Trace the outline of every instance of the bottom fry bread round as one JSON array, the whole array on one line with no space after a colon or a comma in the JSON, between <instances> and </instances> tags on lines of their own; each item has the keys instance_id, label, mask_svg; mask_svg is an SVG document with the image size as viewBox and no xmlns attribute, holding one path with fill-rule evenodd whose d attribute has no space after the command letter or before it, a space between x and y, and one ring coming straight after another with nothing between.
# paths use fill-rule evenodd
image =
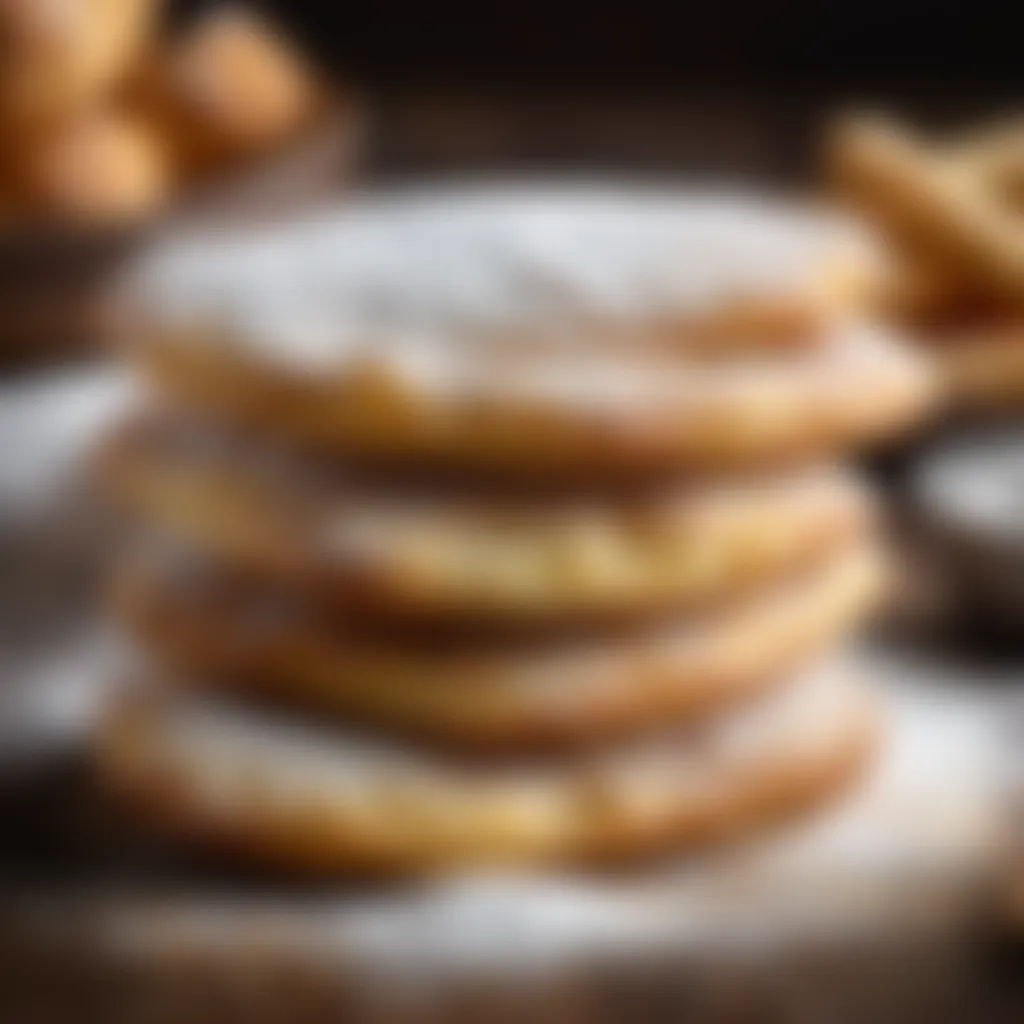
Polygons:
<instances>
[{"instance_id":1,"label":"bottom fry bread round","mask_svg":"<svg viewBox=\"0 0 1024 1024\"><path fill-rule=\"evenodd\" d=\"M108 785L151 823L257 863L309 874L422 873L482 864L597 862L704 844L771 824L833 796L867 761L879 723L873 699L840 673L821 672L801 680L735 714L723 716L695 731L668 734L578 758L486 765L450 761L352 736L313 735L180 695L146 694L117 708L100 734L99 765Z\"/></svg>"}]
</instances>

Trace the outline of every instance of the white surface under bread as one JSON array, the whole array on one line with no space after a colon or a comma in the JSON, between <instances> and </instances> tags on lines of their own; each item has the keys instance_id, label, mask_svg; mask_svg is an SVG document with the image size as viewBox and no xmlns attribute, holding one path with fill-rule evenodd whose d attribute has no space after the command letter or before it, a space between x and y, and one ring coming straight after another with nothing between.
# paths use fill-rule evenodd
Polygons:
<instances>
[{"instance_id":1,"label":"white surface under bread","mask_svg":"<svg viewBox=\"0 0 1024 1024\"><path fill-rule=\"evenodd\" d=\"M320 894L313 900L242 890L211 890L209 882L191 887L179 877L151 878L152 889L104 887L95 895L68 901L40 900L40 921L52 914L62 930L80 926L83 907L91 948L116 963L123 956L156 972L182 954L199 959L214 971L255 955L299 962L330 989L390 976L442 982L452 978L556 972L593 956L677 955L679 967L742 961L751 951L784 961L815 942L893 941L902 951L967 936L967 924L976 918L979 884L991 884L1006 852L1002 731L1008 702L991 680L975 680L975 690L942 678L923 660L901 662L889 653L863 652L850 663L878 678L888 712L888 743L864 787L843 805L767 840L617 878L478 874L399 891Z\"/></svg>"}]
</instances>

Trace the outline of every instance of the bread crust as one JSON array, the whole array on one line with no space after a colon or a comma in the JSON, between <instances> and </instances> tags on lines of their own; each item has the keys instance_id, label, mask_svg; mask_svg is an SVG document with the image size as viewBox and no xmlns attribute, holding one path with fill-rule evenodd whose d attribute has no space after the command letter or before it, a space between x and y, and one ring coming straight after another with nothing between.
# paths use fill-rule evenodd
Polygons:
<instances>
[{"instance_id":1,"label":"bread crust","mask_svg":"<svg viewBox=\"0 0 1024 1024\"><path fill-rule=\"evenodd\" d=\"M532 382L506 387L499 373L483 390L453 388L409 377L387 364L353 366L337 376L296 376L254 361L200 336L185 344L151 338L136 350L145 373L172 401L319 448L374 463L449 467L544 476L574 474L590 480L671 472L749 470L819 459L878 442L915 424L927 413L934 399L934 383L925 360L884 337L876 328L846 327L820 350L767 361L666 361L641 364L636 388L630 394L606 399L597 393L580 402L539 385L540 381L573 380L571 367L537 361L531 365ZM626 378L639 367L626 364L620 368Z\"/></svg>"}]
</instances>

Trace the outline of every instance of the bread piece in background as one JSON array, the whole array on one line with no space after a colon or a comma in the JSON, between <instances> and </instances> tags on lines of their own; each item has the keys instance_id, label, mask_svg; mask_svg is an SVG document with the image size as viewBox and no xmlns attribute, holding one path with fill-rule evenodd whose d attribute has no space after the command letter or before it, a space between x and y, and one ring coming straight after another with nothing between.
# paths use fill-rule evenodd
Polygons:
<instances>
[{"instance_id":1,"label":"bread piece in background","mask_svg":"<svg viewBox=\"0 0 1024 1024\"><path fill-rule=\"evenodd\" d=\"M832 140L830 155L832 177L842 194L877 224L898 250L927 261L927 265L1019 309L1024 304L1024 222L1017 223L1008 204L1002 203L958 162L940 158L908 130L888 120L858 116L841 124Z\"/></svg>"},{"instance_id":2,"label":"bread piece in background","mask_svg":"<svg viewBox=\"0 0 1024 1024\"><path fill-rule=\"evenodd\" d=\"M38 125L75 116L104 99L134 65L150 41L161 5L160 0L0 0L0 119L7 125Z\"/></svg>"},{"instance_id":3,"label":"bread piece in background","mask_svg":"<svg viewBox=\"0 0 1024 1024\"><path fill-rule=\"evenodd\" d=\"M17 199L13 185L9 178L9 170L6 159L0 159L0 235L17 220Z\"/></svg>"},{"instance_id":4,"label":"bread piece in background","mask_svg":"<svg viewBox=\"0 0 1024 1024\"><path fill-rule=\"evenodd\" d=\"M305 60L268 24L256 14L235 6L215 7L165 46L142 72L128 100L163 133L178 172L186 181L216 173L284 145L312 123L322 109L323 96L318 80Z\"/></svg>"},{"instance_id":5,"label":"bread piece in background","mask_svg":"<svg viewBox=\"0 0 1024 1024\"><path fill-rule=\"evenodd\" d=\"M19 214L32 222L83 224L121 222L144 218L158 212L167 200L169 185L167 159L158 136L144 122L116 111L94 110L35 134L16 156L12 173Z\"/></svg>"},{"instance_id":6,"label":"bread piece in background","mask_svg":"<svg viewBox=\"0 0 1024 1024\"><path fill-rule=\"evenodd\" d=\"M893 253L875 293L875 307L885 318L907 327L933 332L991 320L1000 315L1000 304L975 285L937 267L929 266L927 259L913 259L907 254Z\"/></svg>"},{"instance_id":7,"label":"bread piece in background","mask_svg":"<svg viewBox=\"0 0 1024 1024\"><path fill-rule=\"evenodd\" d=\"M966 174L975 176L982 187L991 191L996 198L1009 204L1018 212L1024 213L1024 118L1018 117L998 121L971 132L956 140L944 156L960 166Z\"/></svg>"},{"instance_id":8,"label":"bread piece in background","mask_svg":"<svg viewBox=\"0 0 1024 1024\"><path fill-rule=\"evenodd\" d=\"M890 242L890 262L876 302L879 313L908 330L928 353L940 378L948 408L958 413L1002 413L1020 409L1024 400L1024 119L1006 119L944 139L924 141L899 124L880 119L859 117L845 121L833 137L830 152L832 176L841 193Z\"/></svg>"}]
</instances>

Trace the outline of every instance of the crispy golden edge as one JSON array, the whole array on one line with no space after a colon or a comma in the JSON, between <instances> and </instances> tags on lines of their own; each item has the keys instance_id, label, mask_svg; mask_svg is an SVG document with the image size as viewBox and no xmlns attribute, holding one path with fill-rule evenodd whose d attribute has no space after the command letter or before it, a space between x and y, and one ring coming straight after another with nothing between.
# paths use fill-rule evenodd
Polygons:
<instances>
[{"instance_id":1,"label":"crispy golden edge","mask_svg":"<svg viewBox=\"0 0 1024 1024\"><path fill-rule=\"evenodd\" d=\"M618 409L513 393L488 399L437 392L392 374L378 373L335 379L294 378L230 354L215 343L161 343L155 339L135 349L144 373L172 401L358 458L543 474L556 472L598 477L675 470L728 470L814 459L853 447L877 443L918 423L930 409L935 391L926 364L895 345L887 359L850 359L830 382L825 374L804 374L801 356L792 360L793 371L761 384L709 389Z\"/></svg>"},{"instance_id":2,"label":"crispy golden edge","mask_svg":"<svg viewBox=\"0 0 1024 1024\"><path fill-rule=\"evenodd\" d=\"M276 789L273 769L237 765L229 793L207 776L208 766L181 752L167 756L159 718L112 717L98 742L98 764L107 788L148 823L251 863L316 876L356 874L409 875L441 872L474 864L601 863L697 847L762 830L827 802L859 777L877 746L881 723L874 700L861 692L842 711L798 736L776 736L759 755L716 771L713 765L654 787L635 778L623 790L573 766L527 793L495 789L466 777L461 784L389 787L385 778L358 795L320 786Z\"/></svg>"}]
</instances>

